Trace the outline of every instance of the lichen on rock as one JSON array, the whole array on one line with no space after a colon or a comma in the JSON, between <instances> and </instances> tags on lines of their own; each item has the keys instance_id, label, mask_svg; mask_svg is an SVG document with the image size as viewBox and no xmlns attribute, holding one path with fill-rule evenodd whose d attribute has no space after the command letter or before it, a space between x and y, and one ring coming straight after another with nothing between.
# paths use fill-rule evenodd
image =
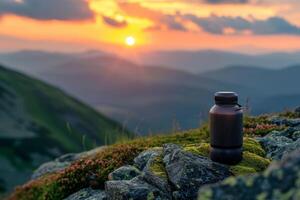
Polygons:
<instances>
[{"instance_id":1,"label":"lichen on rock","mask_svg":"<svg viewBox=\"0 0 300 200\"><path fill-rule=\"evenodd\" d=\"M300 173L299 175L300 167L300 151L296 151L291 154L285 157L282 161L278 162L274 162L265 172L251 176L242 176L240 177L227 179L220 183L213 185L204 187L199 190L198 200L221 200L236 199L234 200L255 199L300 199ZM234 184L230 181L228 180L234 180Z\"/></svg>"},{"instance_id":2,"label":"lichen on rock","mask_svg":"<svg viewBox=\"0 0 300 200\"><path fill-rule=\"evenodd\" d=\"M134 166L126 165L128 166L123 166L112 172L108 175L108 180L130 180L136 177L141 174L141 171L135 167Z\"/></svg>"},{"instance_id":3,"label":"lichen on rock","mask_svg":"<svg viewBox=\"0 0 300 200\"><path fill-rule=\"evenodd\" d=\"M197 194L198 188L206 184L215 183L231 175L227 166L220 164L214 162L205 157L190 153L185 151L177 145L171 144L165 144L164 147L164 159L163 159L169 179L174 188L173 195L173 199L191 199L196 198Z\"/></svg>"}]
</instances>

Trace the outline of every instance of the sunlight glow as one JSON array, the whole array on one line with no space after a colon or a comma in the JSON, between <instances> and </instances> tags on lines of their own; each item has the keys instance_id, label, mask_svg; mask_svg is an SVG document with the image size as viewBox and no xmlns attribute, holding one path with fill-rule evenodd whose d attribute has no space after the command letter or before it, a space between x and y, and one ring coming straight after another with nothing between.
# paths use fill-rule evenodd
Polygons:
<instances>
[{"instance_id":1,"label":"sunlight glow","mask_svg":"<svg viewBox=\"0 0 300 200\"><path fill-rule=\"evenodd\" d=\"M134 46L136 44L136 40L133 36L129 36L127 37L126 37L125 41L126 45L130 46Z\"/></svg>"}]
</instances>

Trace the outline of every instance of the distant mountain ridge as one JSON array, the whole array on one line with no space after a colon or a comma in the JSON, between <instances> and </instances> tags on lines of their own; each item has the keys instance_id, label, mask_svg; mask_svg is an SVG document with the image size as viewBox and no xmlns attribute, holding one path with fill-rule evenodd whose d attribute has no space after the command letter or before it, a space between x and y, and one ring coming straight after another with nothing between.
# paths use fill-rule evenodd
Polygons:
<instances>
[{"instance_id":1,"label":"distant mountain ridge","mask_svg":"<svg viewBox=\"0 0 300 200\"><path fill-rule=\"evenodd\" d=\"M127 131L123 126L99 113L58 89L32 78L0 66L0 189L11 190L13 186L21 183L26 180L35 168L44 162L66 153L77 152L125 139L132 138L133 134Z\"/></svg>"},{"instance_id":2,"label":"distant mountain ridge","mask_svg":"<svg viewBox=\"0 0 300 200\"><path fill-rule=\"evenodd\" d=\"M271 95L279 95L277 94L291 95L296 93L300 93L299 87L295 87L300 83L299 77L300 69L300 64L280 69L267 69L255 67L239 66L234 66L208 72L200 74L200 77L204 77L209 78L213 80L223 81L229 83L236 84L252 88L257 88L262 91L266 94Z\"/></svg>"},{"instance_id":3,"label":"distant mountain ridge","mask_svg":"<svg viewBox=\"0 0 300 200\"><path fill-rule=\"evenodd\" d=\"M253 66L272 69L278 69L290 66L291 65L300 64L300 52L288 53L274 53L258 55L249 55L230 52L221 51L213 50L202 50L198 51L163 51L153 52L141 54L139 60L142 64L149 65L157 65L169 67L175 69L179 69L187 71L194 73L200 73L215 70L221 69L225 67L229 67L235 65L249 66Z\"/></svg>"},{"instance_id":4,"label":"distant mountain ridge","mask_svg":"<svg viewBox=\"0 0 300 200\"><path fill-rule=\"evenodd\" d=\"M190 51L163 51L143 52L137 53L134 57L126 56L126 59L142 65L155 66L161 66L173 69L177 69L194 73L201 73L213 70L217 70L226 67L242 65L243 66L253 66L272 69L278 69L297 64L300 64L300 51L293 52L289 53L283 52L270 53L266 54L251 55L240 53L216 50L192 50ZM117 56L108 52L96 50L90 50L85 52L69 53L62 53L33 50L22 50L24 51L5 53L0 53L0 59L2 63L20 68L26 67L31 68L38 65L44 65L39 67L53 66L61 64L77 59L96 56Z\"/></svg>"},{"instance_id":5,"label":"distant mountain ridge","mask_svg":"<svg viewBox=\"0 0 300 200\"><path fill-rule=\"evenodd\" d=\"M289 54L285 53L268 54L265 59L255 59L265 56L250 56L240 57L239 54L215 51L185 52L191 59L180 59L180 54L172 67L172 60L164 63L170 66L135 64L135 62L113 55L95 51L85 56L76 56L65 62L51 66L35 64L27 67L17 66L15 68L39 78L60 88L112 118L118 121L137 133L144 134L162 132L168 132L173 129L186 129L198 127L201 122L207 119L207 112L213 103L214 92L221 90L233 90L239 93L241 105L248 103L253 114L278 111L283 108L292 108L297 105L296 100L287 97L298 96L300 92L296 86L300 84L297 77L300 69L295 63L300 57L297 52ZM262 60L272 61L264 68L253 65L248 65L244 58L256 63ZM233 64L229 66L221 65L223 58L233 63L238 61L243 64ZM208 71L203 72L200 63L208 62L205 66ZM219 61L219 65L213 71L214 65L208 65ZM178 68L179 63L185 63L184 67ZM198 58L198 54L211 55ZM199 64L193 64L193 60L199 60ZM152 56L147 59L157 62ZM292 62L294 67L286 67ZM273 101L266 106L266 101ZM271 63L275 64L271 70ZM277 102L278 98L283 100ZM192 72L188 69L193 68ZM191 61L191 65L187 64Z\"/></svg>"}]
</instances>

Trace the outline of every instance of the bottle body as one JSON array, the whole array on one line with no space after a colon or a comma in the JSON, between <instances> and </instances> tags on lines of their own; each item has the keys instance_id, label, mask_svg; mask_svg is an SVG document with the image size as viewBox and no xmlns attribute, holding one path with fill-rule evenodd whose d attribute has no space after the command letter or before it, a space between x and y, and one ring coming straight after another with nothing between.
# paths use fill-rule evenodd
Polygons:
<instances>
[{"instance_id":1,"label":"bottle body","mask_svg":"<svg viewBox=\"0 0 300 200\"><path fill-rule=\"evenodd\" d=\"M210 127L210 139L211 147L210 156L212 160L218 162L231 165L232 164L236 164L242 160L243 133L243 112L240 106L236 104L224 104L226 105L215 104L211 109L209 113Z\"/></svg>"}]
</instances>

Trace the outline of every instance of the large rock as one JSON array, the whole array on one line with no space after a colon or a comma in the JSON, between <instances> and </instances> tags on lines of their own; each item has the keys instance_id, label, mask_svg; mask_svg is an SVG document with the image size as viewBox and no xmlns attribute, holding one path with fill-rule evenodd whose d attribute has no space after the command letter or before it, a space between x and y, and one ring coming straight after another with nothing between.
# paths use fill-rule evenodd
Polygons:
<instances>
[{"instance_id":1,"label":"large rock","mask_svg":"<svg viewBox=\"0 0 300 200\"><path fill-rule=\"evenodd\" d=\"M179 146L172 144L164 145L164 157L163 161L164 161L169 180L174 188L173 195L174 199L196 199L198 190L203 185L215 183L224 179L232 175L229 171L228 167L211 161L208 158L193 154L192 153L183 151Z\"/></svg>"},{"instance_id":2,"label":"large rock","mask_svg":"<svg viewBox=\"0 0 300 200\"><path fill-rule=\"evenodd\" d=\"M299 148L300 148L300 133L298 129L299 128L291 128L281 131L274 131L262 138L258 138L258 139L264 148L267 153L267 157L272 159L279 160L285 155Z\"/></svg>"},{"instance_id":3,"label":"large rock","mask_svg":"<svg viewBox=\"0 0 300 200\"><path fill-rule=\"evenodd\" d=\"M154 186L147 183L142 176L139 176L129 181L107 181L105 184L105 188L107 195L108 199L115 200L148 200L146 199L152 200L156 199L161 200L168 200L171 198L170 197L158 188Z\"/></svg>"},{"instance_id":4,"label":"large rock","mask_svg":"<svg viewBox=\"0 0 300 200\"><path fill-rule=\"evenodd\" d=\"M279 162L274 162L264 173L251 176L236 177L229 178L222 182L214 185L204 187L199 190L198 200L228 200L232 199L239 200L246 200L267 199L271 200L282 199L286 199L295 200L300 199L300 151L298 150L285 157Z\"/></svg>"},{"instance_id":5,"label":"large rock","mask_svg":"<svg viewBox=\"0 0 300 200\"><path fill-rule=\"evenodd\" d=\"M169 185L168 176L164 165L162 155L162 151L161 154L156 155L151 157L148 161L146 165L143 170L144 174L143 176L146 181L152 185L156 186L158 188L164 192L171 197L171 186Z\"/></svg>"},{"instance_id":6,"label":"large rock","mask_svg":"<svg viewBox=\"0 0 300 200\"><path fill-rule=\"evenodd\" d=\"M53 161L45 163L35 170L31 177L32 181L34 179L36 179L46 174L51 173L57 172L63 170L68 167L75 161L87 156L91 156L97 153L105 147L100 147L90 151L82 152L84 153L72 154L67 154L62 156L58 158Z\"/></svg>"},{"instance_id":7,"label":"large rock","mask_svg":"<svg viewBox=\"0 0 300 200\"><path fill-rule=\"evenodd\" d=\"M109 180L130 180L136 177L141 174L141 171L136 168L137 167L126 165L128 166L125 166L121 167L109 174L108 179Z\"/></svg>"},{"instance_id":8,"label":"large rock","mask_svg":"<svg viewBox=\"0 0 300 200\"><path fill-rule=\"evenodd\" d=\"M168 182L168 178L165 170L164 165L162 158L162 148L154 148L143 152L138 155L134 160L136 166L143 170L141 173L136 167L132 166L124 166L116 170L109 175L109 180L115 180L106 182L106 190L110 199L163 199L172 199L171 192L171 188Z\"/></svg>"},{"instance_id":9,"label":"large rock","mask_svg":"<svg viewBox=\"0 0 300 200\"><path fill-rule=\"evenodd\" d=\"M60 171L68 167L73 162L79 159L80 159L80 154L66 154L68 155L63 155L63 156L58 158L53 161L45 163L42 165L36 170L34 172L32 175L31 179L36 179L46 174L55 172Z\"/></svg>"},{"instance_id":10,"label":"large rock","mask_svg":"<svg viewBox=\"0 0 300 200\"><path fill-rule=\"evenodd\" d=\"M85 188L75 193L64 199L65 200L107 200L107 198L105 192L100 190L94 190L90 188Z\"/></svg>"},{"instance_id":11,"label":"large rock","mask_svg":"<svg viewBox=\"0 0 300 200\"><path fill-rule=\"evenodd\" d=\"M284 125L290 127L295 127L300 126L300 118L296 118L292 119L281 117L274 117L270 119L271 122L275 124L280 126Z\"/></svg>"},{"instance_id":12,"label":"large rock","mask_svg":"<svg viewBox=\"0 0 300 200\"><path fill-rule=\"evenodd\" d=\"M134 164L138 169L143 170L144 168L147 164L150 158L155 157L159 155L161 155L162 151L162 148L152 148L147 150L146 150L139 154L134 160Z\"/></svg>"}]
</instances>

